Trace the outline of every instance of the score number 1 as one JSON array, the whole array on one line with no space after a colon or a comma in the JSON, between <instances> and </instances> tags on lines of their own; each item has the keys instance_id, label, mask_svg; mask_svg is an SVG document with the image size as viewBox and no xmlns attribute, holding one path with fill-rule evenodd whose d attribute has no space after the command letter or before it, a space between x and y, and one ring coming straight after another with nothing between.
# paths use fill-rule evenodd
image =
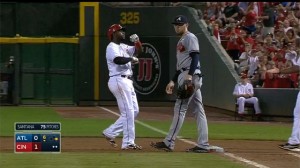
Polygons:
<instances>
[{"instance_id":1,"label":"score number 1","mask_svg":"<svg viewBox=\"0 0 300 168\"><path fill-rule=\"evenodd\" d=\"M120 15L121 18L120 21L121 24L139 24L140 20L140 13L138 12L121 12Z\"/></svg>"}]
</instances>

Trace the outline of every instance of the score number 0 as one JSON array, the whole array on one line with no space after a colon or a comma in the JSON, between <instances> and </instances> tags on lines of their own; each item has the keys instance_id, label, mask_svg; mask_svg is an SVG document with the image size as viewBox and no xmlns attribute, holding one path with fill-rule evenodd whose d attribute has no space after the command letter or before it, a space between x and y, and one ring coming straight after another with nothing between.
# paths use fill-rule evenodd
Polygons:
<instances>
[{"instance_id":1,"label":"score number 0","mask_svg":"<svg viewBox=\"0 0 300 168\"><path fill-rule=\"evenodd\" d=\"M123 24L139 24L140 20L140 13L138 12L121 12L120 15L121 16L120 23Z\"/></svg>"},{"instance_id":2,"label":"score number 0","mask_svg":"<svg viewBox=\"0 0 300 168\"><path fill-rule=\"evenodd\" d=\"M35 135L34 138L35 141L38 141L39 140L37 135ZM38 148L37 144L34 144L35 150L39 149Z\"/></svg>"}]
</instances>

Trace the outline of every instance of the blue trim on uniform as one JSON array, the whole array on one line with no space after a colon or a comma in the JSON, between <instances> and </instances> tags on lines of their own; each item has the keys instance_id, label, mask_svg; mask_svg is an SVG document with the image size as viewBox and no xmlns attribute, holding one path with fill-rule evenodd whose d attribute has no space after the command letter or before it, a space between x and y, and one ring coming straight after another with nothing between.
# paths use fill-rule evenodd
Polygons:
<instances>
[{"instance_id":1,"label":"blue trim on uniform","mask_svg":"<svg viewBox=\"0 0 300 168\"><path fill-rule=\"evenodd\" d=\"M193 75L195 71L198 67L199 59L200 54L196 52L192 52L188 55L190 55L191 58L192 56L192 62L191 60L190 68L188 73L189 75Z\"/></svg>"},{"instance_id":2,"label":"blue trim on uniform","mask_svg":"<svg viewBox=\"0 0 300 168\"><path fill-rule=\"evenodd\" d=\"M180 113L183 102L183 100L180 100L181 102L179 109L179 113L177 122L172 136L171 135L171 140L172 140L177 129L180 117Z\"/></svg>"}]
</instances>

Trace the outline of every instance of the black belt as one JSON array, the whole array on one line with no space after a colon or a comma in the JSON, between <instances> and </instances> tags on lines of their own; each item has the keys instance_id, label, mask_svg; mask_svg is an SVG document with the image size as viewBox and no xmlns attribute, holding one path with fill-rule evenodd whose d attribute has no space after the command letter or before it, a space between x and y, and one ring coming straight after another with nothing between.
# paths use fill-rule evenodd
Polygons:
<instances>
[{"instance_id":1,"label":"black belt","mask_svg":"<svg viewBox=\"0 0 300 168\"><path fill-rule=\"evenodd\" d=\"M126 75L121 75L121 77L126 78L131 80L132 78L132 76Z\"/></svg>"},{"instance_id":2,"label":"black belt","mask_svg":"<svg viewBox=\"0 0 300 168\"><path fill-rule=\"evenodd\" d=\"M198 74L193 74L199 76L200 78L204 76L205 75L201 74L197 73Z\"/></svg>"},{"instance_id":3,"label":"black belt","mask_svg":"<svg viewBox=\"0 0 300 168\"><path fill-rule=\"evenodd\" d=\"M189 68L183 68L177 71L178 75L179 74L187 70L189 70ZM204 76L203 74L197 73L195 74L193 74L199 76L200 78ZM200 69L200 67L195 68L198 69Z\"/></svg>"},{"instance_id":4,"label":"black belt","mask_svg":"<svg viewBox=\"0 0 300 168\"><path fill-rule=\"evenodd\" d=\"M190 69L188 68L182 68L179 70L177 71L180 71L181 74L183 72ZM195 68L198 69L200 70L200 67Z\"/></svg>"},{"instance_id":5,"label":"black belt","mask_svg":"<svg viewBox=\"0 0 300 168\"><path fill-rule=\"evenodd\" d=\"M183 72L187 70L189 70L189 68L183 68L179 70L179 71Z\"/></svg>"}]
</instances>

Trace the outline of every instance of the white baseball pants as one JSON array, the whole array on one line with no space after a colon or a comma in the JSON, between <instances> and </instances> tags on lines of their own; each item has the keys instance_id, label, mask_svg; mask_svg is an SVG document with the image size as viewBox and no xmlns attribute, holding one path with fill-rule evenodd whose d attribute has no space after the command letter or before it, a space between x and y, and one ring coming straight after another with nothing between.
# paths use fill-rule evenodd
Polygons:
<instances>
[{"instance_id":1,"label":"white baseball pants","mask_svg":"<svg viewBox=\"0 0 300 168\"><path fill-rule=\"evenodd\" d=\"M116 98L120 113L120 117L116 120L117 121L102 132L109 137L114 138L118 136L122 131L123 133L122 146L121 148L125 148L129 145L131 144L135 144L135 121L134 123L135 118L139 112L139 109L136 94L133 85L133 81L129 79L121 77L122 76L115 76L110 78L108 82L108 86L110 90Z\"/></svg>"}]
</instances>

